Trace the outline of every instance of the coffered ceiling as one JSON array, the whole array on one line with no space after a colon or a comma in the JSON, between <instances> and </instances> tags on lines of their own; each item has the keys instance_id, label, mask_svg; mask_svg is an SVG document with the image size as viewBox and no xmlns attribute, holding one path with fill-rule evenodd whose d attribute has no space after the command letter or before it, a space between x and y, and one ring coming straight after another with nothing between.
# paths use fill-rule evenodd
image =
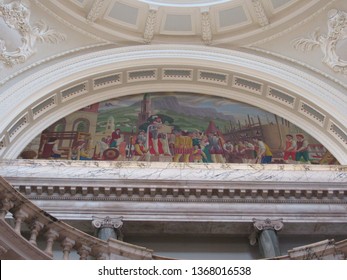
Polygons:
<instances>
[{"instance_id":1,"label":"coffered ceiling","mask_svg":"<svg viewBox=\"0 0 347 280\"><path fill-rule=\"evenodd\" d=\"M237 0L190 0L98 0L34 0L39 4L61 19L75 26L84 30L88 33L110 42L117 42L121 39L126 41L163 43L172 41L181 42L213 44L230 43L238 45L249 44L276 32L280 32L313 15L327 4L327 1L315 0L249 0L245 1Z\"/></svg>"}]
</instances>

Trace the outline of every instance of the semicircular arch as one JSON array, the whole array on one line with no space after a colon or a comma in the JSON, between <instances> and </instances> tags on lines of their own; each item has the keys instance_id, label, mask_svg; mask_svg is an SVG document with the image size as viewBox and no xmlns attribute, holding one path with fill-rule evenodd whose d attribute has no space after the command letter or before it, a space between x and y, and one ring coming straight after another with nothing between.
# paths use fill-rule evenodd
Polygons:
<instances>
[{"instance_id":1,"label":"semicircular arch","mask_svg":"<svg viewBox=\"0 0 347 280\"><path fill-rule=\"evenodd\" d=\"M280 116L305 130L329 149L342 164L346 164L347 152L346 130L347 116L343 113L347 103L343 93L310 75L278 62L237 51L222 50L208 47L182 46L148 46L121 48L77 57L37 72L3 93L0 105L4 109L1 114L8 117L1 119L0 125L1 158L17 158L21 148L45 128L64 116L88 105L111 98L148 92L172 91L200 93L210 95L220 96L250 104Z\"/></svg>"}]
</instances>

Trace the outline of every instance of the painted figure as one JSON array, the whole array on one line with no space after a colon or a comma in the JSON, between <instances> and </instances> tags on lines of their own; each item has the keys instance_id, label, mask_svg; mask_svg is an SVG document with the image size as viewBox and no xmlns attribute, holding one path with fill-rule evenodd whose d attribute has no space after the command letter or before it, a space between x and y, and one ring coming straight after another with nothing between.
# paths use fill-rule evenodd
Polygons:
<instances>
[{"instance_id":1,"label":"painted figure","mask_svg":"<svg viewBox=\"0 0 347 280\"><path fill-rule=\"evenodd\" d=\"M207 159L205 154L202 150L200 145L196 145L195 144L194 149L192 153L193 157L193 162L197 163L201 163L203 162L203 158Z\"/></svg>"},{"instance_id":2,"label":"painted figure","mask_svg":"<svg viewBox=\"0 0 347 280\"><path fill-rule=\"evenodd\" d=\"M50 158L61 158L62 151L61 151L58 149L57 138L49 138L47 142L44 145L43 150L41 156L41 158L47 159Z\"/></svg>"},{"instance_id":3,"label":"painted figure","mask_svg":"<svg viewBox=\"0 0 347 280\"><path fill-rule=\"evenodd\" d=\"M286 137L285 148L284 152L283 159L285 163L288 163L289 157L290 157L292 161L296 160L296 149L297 145L295 140L294 139L293 135L289 134L287 134Z\"/></svg>"},{"instance_id":4,"label":"painted figure","mask_svg":"<svg viewBox=\"0 0 347 280\"><path fill-rule=\"evenodd\" d=\"M209 138L210 147L210 151L211 158L214 163L224 163L225 161L224 157L223 156L223 139L219 136L218 132L216 132L214 133L209 135L208 140Z\"/></svg>"},{"instance_id":5,"label":"painted figure","mask_svg":"<svg viewBox=\"0 0 347 280\"><path fill-rule=\"evenodd\" d=\"M141 137L137 139L136 142L134 146L134 153L133 160L136 161L142 161L146 160L147 161L149 160L148 151L145 146L143 141L143 137L142 139Z\"/></svg>"},{"instance_id":6,"label":"painted figure","mask_svg":"<svg viewBox=\"0 0 347 280\"><path fill-rule=\"evenodd\" d=\"M192 147L193 149L192 142L192 138L188 136L188 132L187 131L181 132L183 131L175 131L175 154L173 158L174 163L175 162L179 162L180 161L182 156L183 156L183 162L189 162L189 158L192 152Z\"/></svg>"},{"instance_id":7,"label":"painted figure","mask_svg":"<svg viewBox=\"0 0 347 280\"><path fill-rule=\"evenodd\" d=\"M256 145L257 145L258 149L257 155L255 163L258 163L267 164L272 162L272 157L273 155L268 145L261 140L260 138L254 137L253 140Z\"/></svg>"},{"instance_id":8,"label":"painted figure","mask_svg":"<svg viewBox=\"0 0 347 280\"><path fill-rule=\"evenodd\" d=\"M105 137L102 138L102 139L96 142L96 145L99 152L98 153L98 158L101 159L103 158L104 151L109 148L109 145L105 142L107 141Z\"/></svg>"},{"instance_id":9,"label":"painted figure","mask_svg":"<svg viewBox=\"0 0 347 280\"><path fill-rule=\"evenodd\" d=\"M253 144L246 140L243 141L244 148L243 159L242 159L244 163L254 163L255 161L256 156L255 147Z\"/></svg>"},{"instance_id":10,"label":"painted figure","mask_svg":"<svg viewBox=\"0 0 347 280\"><path fill-rule=\"evenodd\" d=\"M308 146L308 141L305 139L303 134L296 134L296 148L297 146L296 153L296 161L301 161L301 158L303 158L306 163L310 163L309 159Z\"/></svg>"},{"instance_id":11,"label":"painted figure","mask_svg":"<svg viewBox=\"0 0 347 280\"><path fill-rule=\"evenodd\" d=\"M231 163L233 159L233 153L234 147L230 140L226 142L223 146L225 160L227 163Z\"/></svg>"},{"instance_id":12,"label":"painted figure","mask_svg":"<svg viewBox=\"0 0 347 280\"><path fill-rule=\"evenodd\" d=\"M110 147L116 148L120 143L124 140L122 134L121 136L121 131L118 127L116 130L112 132L110 143Z\"/></svg>"},{"instance_id":13,"label":"painted figure","mask_svg":"<svg viewBox=\"0 0 347 280\"><path fill-rule=\"evenodd\" d=\"M162 146L162 142L160 141L159 140L160 135L159 130L161 127L163 125L160 117L156 117L148 127L148 132L147 130L148 135L147 140L148 138L148 143L149 151L150 153L155 155L164 154L164 151Z\"/></svg>"}]
</instances>

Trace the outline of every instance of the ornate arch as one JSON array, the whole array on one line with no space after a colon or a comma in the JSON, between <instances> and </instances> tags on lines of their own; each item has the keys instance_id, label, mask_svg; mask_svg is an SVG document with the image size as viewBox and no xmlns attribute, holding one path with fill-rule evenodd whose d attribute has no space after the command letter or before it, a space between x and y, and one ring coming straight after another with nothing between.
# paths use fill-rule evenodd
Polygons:
<instances>
[{"instance_id":1,"label":"ornate arch","mask_svg":"<svg viewBox=\"0 0 347 280\"><path fill-rule=\"evenodd\" d=\"M89 130L90 125L90 121L88 119L84 118L76 118L78 119L74 120L73 124L73 128L75 131L82 132L88 132ZM84 126L86 127L82 130L79 130L80 126L80 124L86 125Z\"/></svg>"},{"instance_id":2,"label":"ornate arch","mask_svg":"<svg viewBox=\"0 0 347 280\"><path fill-rule=\"evenodd\" d=\"M37 134L60 118L88 105L111 98L153 91L159 92L163 90L200 93L225 97L250 104L279 115L308 132L330 150L342 164L347 164L347 118L345 111L347 100L344 94L330 85L300 70L275 61L242 52L207 47L166 45L167 46L144 46L120 48L80 56L49 67L30 76L4 92L0 101L1 111L0 134L0 157L5 158L16 158L22 146L26 144Z\"/></svg>"}]
</instances>

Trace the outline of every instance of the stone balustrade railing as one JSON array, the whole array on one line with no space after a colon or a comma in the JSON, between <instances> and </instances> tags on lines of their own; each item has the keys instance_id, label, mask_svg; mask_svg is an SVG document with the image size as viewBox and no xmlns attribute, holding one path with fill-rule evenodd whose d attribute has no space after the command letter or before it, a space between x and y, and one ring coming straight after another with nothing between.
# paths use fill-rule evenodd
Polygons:
<instances>
[{"instance_id":1,"label":"stone balustrade railing","mask_svg":"<svg viewBox=\"0 0 347 280\"><path fill-rule=\"evenodd\" d=\"M272 259L280 260L323 260L321 259L328 260L343 260L347 259L347 239L337 242L333 239L324 240L319 242L298 247L288 250L288 254L278 257Z\"/></svg>"},{"instance_id":2,"label":"stone balustrade railing","mask_svg":"<svg viewBox=\"0 0 347 280\"><path fill-rule=\"evenodd\" d=\"M113 239L104 241L89 235L63 222L58 220L46 212L40 209L18 192L4 179L0 176L0 259L53 259L53 245L59 244L62 252L63 259L68 259L73 251L77 252L81 260L90 259L155 259L160 257L153 255L153 251L145 248ZM5 217L12 214L14 223L13 227L6 221ZM42 249L38 244L38 238L44 239L46 244ZM22 236L23 229L30 232L29 236Z\"/></svg>"}]
</instances>

